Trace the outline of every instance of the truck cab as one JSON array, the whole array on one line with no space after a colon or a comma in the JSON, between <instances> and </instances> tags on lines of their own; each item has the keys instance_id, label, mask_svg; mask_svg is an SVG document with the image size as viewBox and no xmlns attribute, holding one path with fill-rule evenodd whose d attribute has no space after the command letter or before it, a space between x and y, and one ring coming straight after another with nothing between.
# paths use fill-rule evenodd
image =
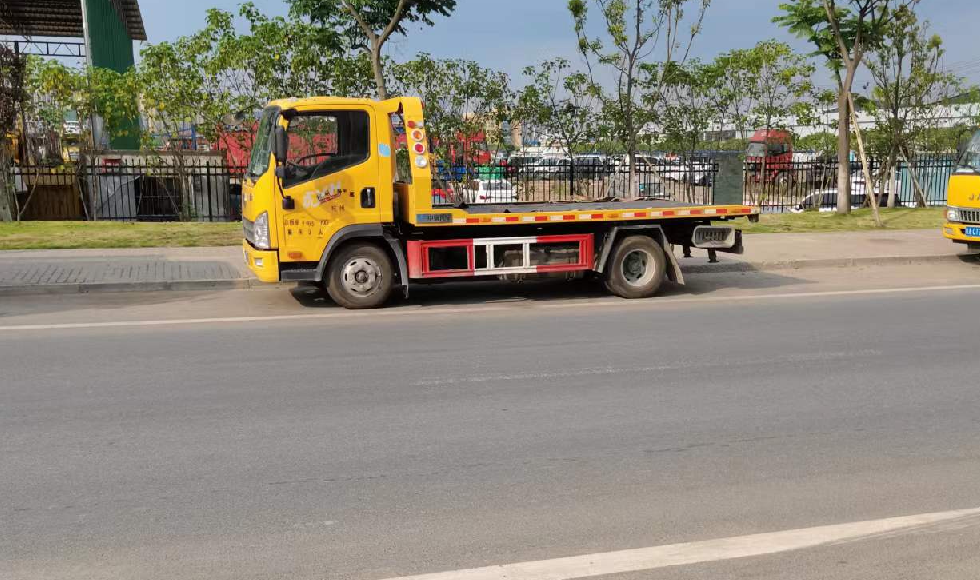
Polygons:
<instances>
[{"instance_id":1,"label":"truck cab","mask_svg":"<svg viewBox=\"0 0 980 580\"><path fill-rule=\"evenodd\" d=\"M943 235L954 242L967 245L971 249L980 250L980 130L972 138L962 153L955 171L949 180L946 222L943 227Z\"/></svg>"},{"instance_id":2,"label":"truck cab","mask_svg":"<svg viewBox=\"0 0 980 580\"><path fill-rule=\"evenodd\" d=\"M431 176L420 103L417 99L398 99L381 102L365 99L319 98L273 101L262 113L242 188L242 210L246 261L261 281L313 280L328 241L335 243L355 232L384 241L384 224L394 223L396 207L410 211L423 199L415 194L415 188L423 188L431 206ZM395 127L404 126L409 139L407 146L417 148L413 156L403 147L401 167L396 167ZM391 116L399 116L398 123L390 123ZM277 159L276 144L282 148Z\"/></svg>"},{"instance_id":3,"label":"truck cab","mask_svg":"<svg viewBox=\"0 0 980 580\"><path fill-rule=\"evenodd\" d=\"M756 130L750 139L746 151L745 158L751 169L753 179L767 183L775 182L779 183L791 181L794 157L792 134L784 130Z\"/></svg>"}]
</instances>

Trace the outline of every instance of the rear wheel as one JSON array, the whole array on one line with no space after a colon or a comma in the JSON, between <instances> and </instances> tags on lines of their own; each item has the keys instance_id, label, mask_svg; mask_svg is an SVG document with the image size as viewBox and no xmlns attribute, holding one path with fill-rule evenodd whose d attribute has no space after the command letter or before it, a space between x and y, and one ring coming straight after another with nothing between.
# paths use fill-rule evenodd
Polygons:
<instances>
[{"instance_id":1,"label":"rear wheel","mask_svg":"<svg viewBox=\"0 0 980 580\"><path fill-rule=\"evenodd\" d=\"M327 292L336 303L348 309L361 309L376 308L384 304L389 297L393 286L393 270L391 260L385 251L374 245L368 244L354 244L341 249L331 261L327 283Z\"/></svg>"},{"instance_id":2,"label":"rear wheel","mask_svg":"<svg viewBox=\"0 0 980 580\"><path fill-rule=\"evenodd\" d=\"M618 243L606 268L605 283L607 289L615 295L629 299L650 297L656 293L666 276L666 258L661 245L649 236L629 236Z\"/></svg>"}]
</instances>

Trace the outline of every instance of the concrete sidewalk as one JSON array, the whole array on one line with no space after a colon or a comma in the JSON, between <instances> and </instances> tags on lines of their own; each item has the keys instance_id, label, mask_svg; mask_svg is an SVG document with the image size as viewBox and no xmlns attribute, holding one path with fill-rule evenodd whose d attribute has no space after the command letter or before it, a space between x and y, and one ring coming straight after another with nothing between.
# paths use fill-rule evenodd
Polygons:
<instances>
[{"instance_id":1,"label":"concrete sidewalk","mask_svg":"<svg viewBox=\"0 0 980 580\"><path fill-rule=\"evenodd\" d=\"M970 254L965 246L953 243L943 237L939 230L895 230L848 232L764 234L745 235L745 251L743 255L718 254L719 264L708 264L703 251L694 250L694 258L687 259L679 258L685 271L708 272L712 270L741 271L860 266L924 263L945 260L958 260Z\"/></svg>"},{"instance_id":2,"label":"concrete sidewalk","mask_svg":"<svg viewBox=\"0 0 980 580\"><path fill-rule=\"evenodd\" d=\"M35 293L68 293L110 291L145 291L249 288L255 281L245 265L240 246L224 247L117 249L91 250L28 250L0 251L0 295Z\"/></svg>"},{"instance_id":3,"label":"concrete sidewalk","mask_svg":"<svg viewBox=\"0 0 980 580\"><path fill-rule=\"evenodd\" d=\"M239 289L269 286L254 279L244 264L240 247L122 249L118 250L33 250L0 252L0 295L43 293L71 293L109 291L133 291ZM751 271L819 267L838 267L880 265L958 260L967 253L964 247L947 241L935 230L907 230L899 231L792 234L761 234L745 236L746 253L741 256L719 254L719 264L709 264L704 251L695 250L693 258L679 258L685 272Z\"/></svg>"}]
</instances>

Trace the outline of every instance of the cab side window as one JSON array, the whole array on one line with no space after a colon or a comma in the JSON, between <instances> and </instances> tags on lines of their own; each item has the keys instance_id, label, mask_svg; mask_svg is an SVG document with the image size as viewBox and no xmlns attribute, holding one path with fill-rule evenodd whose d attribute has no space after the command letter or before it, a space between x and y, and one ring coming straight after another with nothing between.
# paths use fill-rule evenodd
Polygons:
<instances>
[{"instance_id":1,"label":"cab side window","mask_svg":"<svg viewBox=\"0 0 980 580\"><path fill-rule=\"evenodd\" d=\"M289 143L287 162L287 174L284 180L284 187L291 187L300 183L329 175L367 161L370 155L370 123L367 111L324 111L298 114L290 119L287 131Z\"/></svg>"}]
</instances>

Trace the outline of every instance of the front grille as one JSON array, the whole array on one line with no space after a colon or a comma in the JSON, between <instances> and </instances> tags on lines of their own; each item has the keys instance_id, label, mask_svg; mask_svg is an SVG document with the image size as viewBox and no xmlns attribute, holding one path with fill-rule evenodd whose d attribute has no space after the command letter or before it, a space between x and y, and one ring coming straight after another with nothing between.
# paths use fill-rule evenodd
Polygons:
<instances>
[{"instance_id":1,"label":"front grille","mask_svg":"<svg viewBox=\"0 0 980 580\"><path fill-rule=\"evenodd\" d=\"M980 209L959 209L958 211L961 221L968 223L980 223Z\"/></svg>"},{"instance_id":2,"label":"front grille","mask_svg":"<svg viewBox=\"0 0 980 580\"><path fill-rule=\"evenodd\" d=\"M247 219L243 217L242 220L244 236L247 241L254 246L254 222Z\"/></svg>"}]
</instances>

